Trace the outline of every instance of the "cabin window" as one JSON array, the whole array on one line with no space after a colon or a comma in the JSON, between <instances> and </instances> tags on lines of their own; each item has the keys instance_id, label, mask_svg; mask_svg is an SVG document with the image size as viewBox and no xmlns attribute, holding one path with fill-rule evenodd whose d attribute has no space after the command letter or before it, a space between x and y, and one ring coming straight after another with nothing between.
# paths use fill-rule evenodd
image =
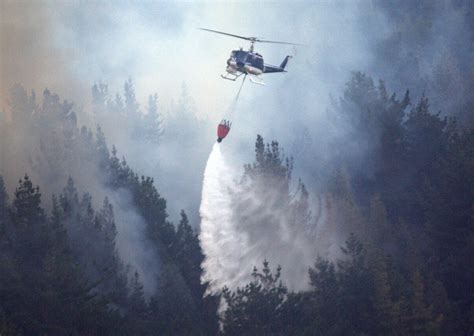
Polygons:
<instances>
[{"instance_id":1,"label":"cabin window","mask_svg":"<svg viewBox=\"0 0 474 336\"><path fill-rule=\"evenodd\" d=\"M255 67L259 69L263 69L264 65L263 60L263 58L256 56L253 61L252 63L253 63Z\"/></svg>"}]
</instances>

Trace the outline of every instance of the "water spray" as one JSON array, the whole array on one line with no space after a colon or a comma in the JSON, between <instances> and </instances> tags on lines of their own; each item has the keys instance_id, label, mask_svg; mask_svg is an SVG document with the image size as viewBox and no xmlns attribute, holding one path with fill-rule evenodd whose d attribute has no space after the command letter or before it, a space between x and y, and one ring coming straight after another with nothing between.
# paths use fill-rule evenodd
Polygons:
<instances>
[{"instance_id":1,"label":"water spray","mask_svg":"<svg viewBox=\"0 0 474 336\"><path fill-rule=\"evenodd\" d=\"M239 268L239 257L243 251L247 250L246 238L244 233L240 232L233 222L231 198L229 191L235 188L234 183L235 175L232 170L226 163L219 144L215 143L208 160L204 174L202 197L200 209L201 223L201 228L199 236L200 243L206 257L202 265L204 272L201 281L210 283L208 291L212 293L218 293L224 285L234 288L243 280L234 272Z\"/></svg>"}]
</instances>

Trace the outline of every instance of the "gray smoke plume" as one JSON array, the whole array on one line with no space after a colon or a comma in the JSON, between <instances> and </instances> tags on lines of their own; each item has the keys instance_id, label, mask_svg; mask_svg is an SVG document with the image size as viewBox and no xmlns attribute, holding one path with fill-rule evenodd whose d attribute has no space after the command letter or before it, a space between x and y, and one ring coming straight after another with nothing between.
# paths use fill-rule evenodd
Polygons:
<instances>
[{"instance_id":1,"label":"gray smoke plume","mask_svg":"<svg viewBox=\"0 0 474 336\"><path fill-rule=\"evenodd\" d=\"M140 277L140 281L142 282L145 296L149 297L155 293L157 288L157 280L160 267L160 261L155 250L145 238L146 223L136 210L132 204L133 204L129 190L120 189L122 190L111 191L110 196L111 203L115 205L114 209L116 217L117 235L116 243L120 258L127 264L132 267L133 271L137 271Z\"/></svg>"},{"instance_id":2,"label":"gray smoke plume","mask_svg":"<svg viewBox=\"0 0 474 336\"><path fill-rule=\"evenodd\" d=\"M135 208L128 192L124 190L113 190L107 187L105 174L100 168L100 158L96 149L97 143L92 132L84 128L79 130L73 105L65 101L61 101L58 96L48 90L44 91L42 99L37 99L35 94L29 94L19 85L11 90L11 105L8 112L12 112L12 119L0 125L0 173L4 178L11 194L18 180L28 173L33 182L41 187L43 205L48 211L51 206L52 196L61 194L70 176L72 177L79 193L91 193L93 206L97 211L101 208L103 200L107 197L113 206L118 234L116 239L118 251L122 260L133 272L137 271L144 286L144 290L148 296L156 290L156 274L158 270L158 263L155 252L148 247L145 238L145 223ZM85 237L73 237L80 240Z\"/></svg>"}]
</instances>

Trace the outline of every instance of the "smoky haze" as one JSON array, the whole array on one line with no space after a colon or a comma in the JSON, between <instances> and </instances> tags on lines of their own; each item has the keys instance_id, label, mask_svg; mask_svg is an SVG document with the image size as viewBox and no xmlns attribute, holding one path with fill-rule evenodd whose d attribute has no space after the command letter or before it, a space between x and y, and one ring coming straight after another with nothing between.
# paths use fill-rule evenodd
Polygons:
<instances>
[{"instance_id":1,"label":"smoky haze","mask_svg":"<svg viewBox=\"0 0 474 336\"><path fill-rule=\"evenodd\" d=\"M12 191L19 176L28 172L42 188L46 200L61 191L69 175L74 176L81 191L90 191L98 205L110 193L101 183L93 164L71 160L64 162L65 168L60 175L39 172L30 159L37 149L35 142L48 128L30 130L15 123L9 103L9 90L19 82L29 94L34 89L39 98L46 87L73 103L78 123L94 129L100 123L110 146L116 145L119 157L123 156L139 174L153 176L160 194L167 199L169 215L176 223L180 209L186 209L193 226L198 226L203 172L215 138L215 129L235 97L239 84L220 80L229 52L239 47L248 47L246 42L197 30L202 27L269 39L304 43L304 47L257 44L256 49L270 64L279 64L286 55L294 55L288 66L288 73L264 76L267 86L244 85L236 108L229 116L234 125L226 141L227 165L237 172L243 164L252 160L256 133L268 140L278 139L286 154L295 158L294 175L302 178L308 189L314 214L318 214L325 180L319 173L321 168L333 164L333 138L357 142L349 137L352 125L341 123L336 127L330 121L331 95L337 101L351 70L360 70L385 79L390 90L402 94L413 82L414 97L435 94L441 98L433 103L434 109L461 110L470 95L457 89L469 90L474 74L472 43L472 30L462 2L423 1L413 7L417 13L428 13L432 24L421 30L425 42L421 43L409 33L423 22L414 14L412 23L403 22L394 7L378 1L360 1L283 4L253 3L130 3L94 2L86 3L1 1L1 49L0 84L2 124L15 127L12 141L3 132L0 136L0 172L5 178L8 191ZM124 82L132 78L139 112L147 115L148 95L158 93L158 114L162 121L162 135L157 143L145 143L135 140L130 125L105 115L98 116L92 103L91 88L94 83L106 83L111 101L117 93L124 96ZM145 244L140 241L141 217L128 207L127 196L119 193L112 200L117 210L120 254L141 271L142 279L150 279L145 270L157 271L158 265L151 267ZM369 149L354 145L352 154L358 161ZM291 279L297 288L307 283L307 279L298 274L298 279ZM240 266L249 270L262 252L257 250L248 265ZM339 244L338 231L327 235L335 244ZM269 259L278 253L269 246L266 253ZM411 2L401 2L404 11L412 9ZM408 65L402 63L408 53L411 57ZM432 78L440 78L436 85L430 84ZM300 260L303 269L308 261ZM395 49L399 58L392 59ZM315 222L322 217L312 216ZM404 70L402 79L399 69Z\"/></svg>"}]
</instances>

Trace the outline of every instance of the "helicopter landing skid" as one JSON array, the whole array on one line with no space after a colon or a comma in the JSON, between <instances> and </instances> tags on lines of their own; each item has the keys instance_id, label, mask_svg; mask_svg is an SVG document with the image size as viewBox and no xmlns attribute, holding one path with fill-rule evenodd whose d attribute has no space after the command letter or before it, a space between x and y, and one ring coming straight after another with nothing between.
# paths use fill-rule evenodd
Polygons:
<instances>
[{"instance_id":1,"label":"helicopter landing skid","mask_svg":"<svg viewBox=\"0 0 474 336\"><path fill-rule=\"evenodd\" d=\"M220 74L222 78L227 80L236 81L236 79L240 77L240 76L244 74L242 73L238 74L240 75L236 75L232 73L228 73L225 75Z\"/></svg>"},{"instance_id":2,"label":"helicopter landing skid","mask_svg":"<svg viewBox=\"0 0 474 336\"><path fill-rule=\"evenodd\" d=\"M250 81L255 84L262 85L263 85L264 87L265 83L262 78L261 78L257 76L250 76Z\"/></svg>"}]
</instances>

